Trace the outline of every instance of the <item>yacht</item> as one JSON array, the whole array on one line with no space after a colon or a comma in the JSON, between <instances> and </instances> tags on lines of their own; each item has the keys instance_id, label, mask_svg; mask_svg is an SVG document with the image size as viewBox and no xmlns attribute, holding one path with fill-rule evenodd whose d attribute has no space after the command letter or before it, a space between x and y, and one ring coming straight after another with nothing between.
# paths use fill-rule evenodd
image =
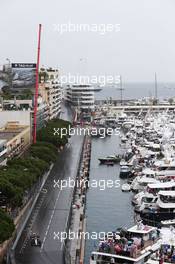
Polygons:
<instances>
[{"instance_id":1,"label":"yacht","mask_svg":"<svg viewBox=\"0 0 175 264\"><path fill-rule=\"evenodd\" d=\"M123 128L128 129L132 128L134 125L134 121L132 120L127 120L129 121L124 121L122 125Z\"/></svg>"},{"instance_id":2,"label":"yacht","mask_svg":"<svg viewBox=\"0 0 175 264\"><path fill-rule=\"evenodd\" d=\"M109 162L117 163L120 162L121 158L120 155L111 155L109 156L108 156L104 158L100 158L97 160L99 160L101 164L107 164Z\"/></svg>"},{"instance_id":3,"label":"yacht","mask_svg":"<svg viewBox=\"0 0 175 264\"><path fill-rule=\"evenodd\" d=\"M92 252L90 259L90 264L99 264L116 263L116 264L120 263L131 264L131 263L136 264L142 264L146 262L149 258L152 253L159 249L160 242L159 244L160 237L157 228L145 225L140 222L138 224L126 230L120 229L118 231L110 233L113 235L110 238L106 236L106 238L100 241L97 250Z\"/></svg>"},{"instance_id":4,"label":"yacht","mask_svg":"<svg viewBox=\"0 0 175 264\"><path fill-rule=\"evenodd\" d=\"M156 208L156 203L158 199L158 196L148 192L147 192L142 195L140 200L138 200L138 204L136 205L135 206L134 211L138 213L147 208Z\"/></svg>"},{"instance_id":5,"label":"yacht","mask_svg":"<svg viewBox=\"0 0 175 264\"><path fill-rule=\"evenodd\" d=\"M140 212L140 216L145 220L145 222L149 223L151 222L156 225L157 224L158 224L162 221L167 220L171 220L175 218L175 191L159 191L158 195L158 199L156 203L156 208L153 209L151 208L144 209L144 210Z\"/></svg>"},{"instance_id":6,"label":"yacht","mask_svg":"<svg viewBox=\"0 0 175 264\"><path fill-rule=\"evenodd\" d=\"M118 118L117 124L121 126L122 126L123 123L127 121L127 116L124 112L123 114L121 114Z\"/></svg>"},{"instance_id":7,"label":"yacht","mask_svg":"<svg viewBox=\"0 0 175 264\"><path fill-rule=\"evenodd\" d=\"M161 263L166 264L175 263L175 249L174 251L175 245L175 231L173 227L172 226L169 228L162 228L160 231L160 245L157 251L154 252L150 257L146 264L159 264Z\"/></svg>"},{"instance_id":8,"label":"yacht","mask_svg":"<svg viewBox=\"0 0 175 264\"><path fill-rule=\"evenodd\" d=\"M157 171L156 174L156 178L161 179L174 180L175 178L175 170L160 170L162 171Z\"/></svg>"},{"instance_id":9,"label":"yacht","mask_svg":"<svg viewBox=\"0 0 175 264\"><path fill-rule=\"evenodd\" d=\"M175 177L175 161L172 159L166 159L165 157L165 159L158 161L157 160L154 164L155 167L157 167L157 171L159 171L161 173L167 173L167 172L171 173L172 176L174 174Z\"/></svg>"},{"instance_id":10,"label":"yacht","mask_svg":"<svg viewBox=\"0 0 175 264\"><path fill-rule=\"evenodd\" d=\"M171 181L160 182L149 184L148 183L147 190L147 191L153 194L157 194L159 191L163 191L164 189L164 191L168 190L166 191L171 190L175 190L175 183L172 179Z\"/></svg>"},{"instance_id":11,"label":"yacht","mask_svg":"<svg viewBox=\"0 0 175 264\"><path fill-rule=\"evenodd\" d=\"M141 207L143 201L145 204L145 202L148 203L148 207L150 202L150 206L153 206L155 202L157 202L158 193L159 191L168 190L174 190L175 188L175 182L173 181L169 181L167 182L163 182L149 183L146 188L146 189L140 192L135 195L134 196L132 200L132 204L138 208Z\"/></svg>"},{"instance_id":12,"label":"yacht","mask_svg":"<svg viewBox=\"0 0 175 264\"><path fill-rule=\"evenodd\" d=\"M161 182L157 180L157 179L144 176L137 176L133 181L131 185L131 190L135 192L142 191L142 190L146 190L146 189L148 185L148 184L153 183L157 183Z\"/></svg>"},{"instance_id":13,"label":"yacht","mask_svg":"<svg viewBox=\"0 0 175 264\"><path fill-rule=\"evenodd\" d=\"M131 167L127 165L124 165L120 166L120 172L119 177L122 178L128 178L132 176L132 174Z\"/></svg>"},{"instance_id":14,"label":"yacht","mask_svg":"<svg viewBox=\"0 0 175 264\"><path fill-rule=\"evenodd\" d=\"M131 185L127 183L125 183L121 186L121 190L124 192L129 192L131 189Z\"/></svg>"}]
</instances>

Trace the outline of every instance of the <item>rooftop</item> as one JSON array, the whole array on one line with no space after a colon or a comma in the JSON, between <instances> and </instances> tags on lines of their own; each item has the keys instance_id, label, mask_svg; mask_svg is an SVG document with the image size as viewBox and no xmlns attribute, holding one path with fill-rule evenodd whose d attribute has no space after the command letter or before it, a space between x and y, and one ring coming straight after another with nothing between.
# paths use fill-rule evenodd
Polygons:
<instances>
[{"instance_id":1,"label":"rooftop","mask_svg":"<svg viewBox=\"0 0 175 264\"><path fill-rule=\"evenodd\" d=\"M7 141L5 140L9 141L10 140L19 134L25 129L29 126L24 126L18 124L20 123L16 122L8 122L6 126L0 129L0 144L2 140L3 141Z\"/></svg>"}]
</instances>

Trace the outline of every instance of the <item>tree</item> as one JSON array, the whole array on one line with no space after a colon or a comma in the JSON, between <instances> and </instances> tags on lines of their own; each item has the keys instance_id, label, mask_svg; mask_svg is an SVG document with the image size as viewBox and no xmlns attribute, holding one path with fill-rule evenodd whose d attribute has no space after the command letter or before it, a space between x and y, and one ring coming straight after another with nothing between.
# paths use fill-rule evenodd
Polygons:
<instances>
[{"instance_id":1,"label":"tree","mask_svg":"<svg viewBox=\"0 0 175 264\"><path fill-rule=\"evenodd\" d=\"M38 131L37 137L39 141L42 141L51 143L55 146L57 147L64 146L67 142L68 144L69 132L69 127L71 127L71 123L67 121L59 119L55 119L48 122L46 127ZM60 134L56 133L54 136L54 131L55 129L61 131L61 129L63 129L68 132L67 133L67 134L63 136L62 137L60 132Z\"/></svg>"},{"instance_id":2,"label":"tree","mask_svg":"<svg viewBox=\"0 0 175 264\"><path fill-rule=\"evenodd\" d=\"M14 186L8 181L9 180L0 176L0 186L1 194L6 197L7 200L6 200L8 204L15 195L15 191Z\"/></svg>"},{"instance_id":3,"label":"tree","mask_svg":"<svg viewBox=\"0 0 175 264\"><path fill-rule=\"evenodd\" d=\"M169 98L168 101L170 104L171 106L174 102L174 98Z\"/></svg>"},{"instance_id":4,"label":"tree","mask_svg":"<svg viewBox=\"0 0 175 264\"><path fill-rule=\"evenodd\" d=\"M14 223L13 222L11 218L1 209L0 210L0 243L2 243L11 237L15 229Z\"/></svg>"},{"instance_id":5,"label":"tree","mask_svg":"<svg viewBox=\"0 0 175 264\"><path fill-rule=\"evenodd\" d=\"M56 153L53 150L48 147L44 146L33 145L30 150L32 156L35 157L36 157L43 160L47 162L52 162L56 161L57 155L56 157Z\"/></svg>"},{"instance_id":6,"label":"tree","mask_svg":"<svg viewBox=\"0 0 175 264\"><path fill-rule=\"evenodd\" d=\"M31 189L32 187L43 174L49 167L50 163L56 161L58 154L58 147L63 146L68 142L69 134L67 134L61 137L61 135L54 135L54 129L61 129L63 128L68 130L69 126L71 126L71 123L60 119L55 119L48 122L46 126L38 132L38 137L39 141L35 144L31 146L26 157L24 158L15 158L7 162L7 166L1 167L0 174L0 188L3 199L3 203L5 200L5 205L10 208L20 207L22 204L25 192ZM11 230L9 228L9 234L7 231L7 236L0 232L0 238L2 242L11 234ZM0 222L0 229L4 228L5 231L8 227L9 224Z\"/></svg>"},{"instance_id":7,"label":"tree","mask_svg":"<svg viewBox=\"0 0 175 264\"><path fill-rule=\"evenodd\" d=\"M18 98L23 100L28 99L29 100L33 98L33 93L30 89L26 89L21 92L21 95L17 96L20 97Z\"/></svg>"}]
</instances>

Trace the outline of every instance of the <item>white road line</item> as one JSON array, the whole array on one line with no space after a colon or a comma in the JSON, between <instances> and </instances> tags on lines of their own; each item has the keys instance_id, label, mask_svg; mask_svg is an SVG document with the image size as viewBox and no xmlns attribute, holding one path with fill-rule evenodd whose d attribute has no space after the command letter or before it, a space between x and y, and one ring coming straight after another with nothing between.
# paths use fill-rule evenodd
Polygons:
<instances>
[{"instance_id":1,"label":"white road line","mask_svg":"<svg viewBox=\"0 0 175 264\"><path fill-rule=\"evenodd\" d=\"M34 210L31 217L30 221L28 225L28 228L26 228L30 231L28 231L25 239L21 248L20 253L21 255L22 253L24 249L24 247L22 246L27 245L28 241L29 241L28 234L29 232L31 235L32 231L31 233L32 229L31 231L33 225L38 213L41 206L43 202L44 198L44 196L40 201L36 208Z\"/></svg>"},{"instance_id":2,"label":"white road line","mask_svg":"<svg viewBox=\"0 0 175 264\"><path fill-rule=\"evenodd\" d=\"M62 190L60 190L58 194L57 198L55 202L53 210L48 224L45 234L42 245L41 244L40 254L42 251L44 246L45 240L46 240L49 229L54 215L57 203L60 196Z\"/></svg>"},{"instance_id":3,"label":"white road line","mask_svg":"<svg viewBox=\"0 0 175 264\"><path fill-rule=\"evenodd\" d=\"M68 215L65 223L64 232L66 230L67 222L68 222L69 214ZM61 244L61 247L60 248L62 252L63 246L65 246L65 244L64 240Z\"/></svg>"}]
</instances>

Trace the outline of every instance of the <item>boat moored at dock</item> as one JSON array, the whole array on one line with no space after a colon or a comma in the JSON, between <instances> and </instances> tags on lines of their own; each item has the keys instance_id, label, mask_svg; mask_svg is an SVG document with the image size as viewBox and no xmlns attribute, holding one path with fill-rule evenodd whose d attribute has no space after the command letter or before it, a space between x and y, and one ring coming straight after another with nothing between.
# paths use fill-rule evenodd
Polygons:
<instances>
[{"instance_id":1,"label":"boat moored at dock","mask_svg":"<svg viewBox=\"0 0 175 264\"><path fill-rule=\"evenodd\" d=\"M98 159L100 162L100 164L107 164L107 166L109 162L115 163L119 163L121 159L120 155L112 155L108 156L104 158L100 158Z\"/></svg>"},{"instance_id":2,"label":"boat moored at dock","mask_svg":"<svg viewBox=\"0 0 175 264\"><path fill-rule=\"evenodd\" d=\"M175 219L175 191L160 191L158 194L158 199L156 203L156 207L153 209L154 208L149 208L145 209L140 213L145 222L150 223L151 220L156 226L156 223L160 223L162 221L167 220L171 220Z\"/></svg>"},{"instance_id":3,"label":"boat moored at dock","mask_svg":"<svg viewBox=\"0 0 175 264\"><path fill-rule=\"evenodd\" d=\"M145 263L149 259L150 255L158 249L160 244L159 242L160 238L158 229L150 226L144 225L141 222L136 225L126 230L124 229L119 229L115 232L113 234L110 238L106 237L104 240L99 242L99 246L97 251L92 252L90 260L90 264L94 264L119 263L132 264L130 263L140 264Z\"/></svg>"}]
</instances>

